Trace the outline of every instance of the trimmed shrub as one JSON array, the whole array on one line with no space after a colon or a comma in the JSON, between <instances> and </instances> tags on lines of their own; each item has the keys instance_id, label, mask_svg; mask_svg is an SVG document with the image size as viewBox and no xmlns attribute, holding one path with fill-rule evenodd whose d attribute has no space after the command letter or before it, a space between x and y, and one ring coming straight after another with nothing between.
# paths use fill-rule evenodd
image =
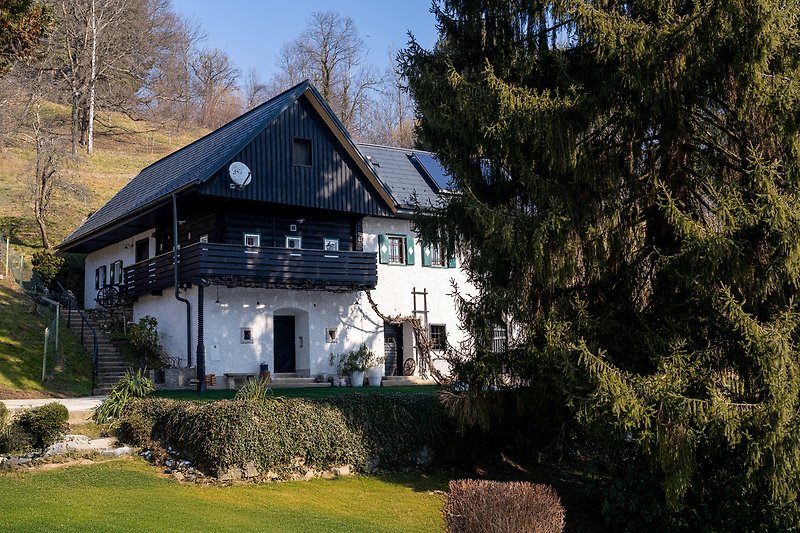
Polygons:
<instances>
[{"instance_id":1,"label":"trimmed shrub","mask_svg":"<svg viewBox=\"0 0 800 533\"><path fill-rule=\"evenodd\" d=\"M117 430L117 438L120 442L134 446L146 447L150 447L152 442L152 433L153 425L152 421L141 414L136 412L125 415L119 419Z\"/></svg>"},{"instance_id":2,"label":"trimmed shrub","mask_svg":"<svg viewBox=\"0 0 800 533\"><path fill-rule=\"evenodd\" d=\"M132 402L125 413L136 413L152 427L152 435L164 445L173 447L215 476L252 462L262 472L270 471L283 476L309 468L321 470L349 463L362 470L367 463L397 466L415 465L415 452L426 446L433 447L436 396L388 394L384 395L347 395L329 399L306 400L302 399L268 398L258 402L237 400L203 403L181 402L158 399L145 399Z\"/></svg>"},{"instance_id":3,"label":"trimmed shrub","mask_svg":"<svg viewBox=\"0 0 800 533\"><path fill-rule=\"evenodd\" d=\"M449 482L449 491L443 511L448 533L560 533L564 529L565 512L557 494L550 486L523 482L502 482L479 480L455 480Z\"/></svg>"},{"instance_id":4,"label":"trimmed shrub","mask_svg":"<svg viewBox=\"0 0 800 533\"><path fill-rule=\"evenodd\" d=\"M66 431L69 414L67 409L64 405L54 402L23 412L14 424L27 433L30 438L33 447L41 449L45 448L53 444L59 436Z\"/></svg>"}]
</instances>

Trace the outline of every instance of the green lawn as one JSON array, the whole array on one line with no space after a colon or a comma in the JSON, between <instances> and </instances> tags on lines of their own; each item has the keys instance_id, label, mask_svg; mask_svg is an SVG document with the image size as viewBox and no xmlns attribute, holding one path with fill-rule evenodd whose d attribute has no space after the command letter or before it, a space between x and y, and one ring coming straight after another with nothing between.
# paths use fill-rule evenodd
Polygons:
<instances>
[{"instance_id":1,"label":"green lawn","mask_svg":"<svg viewBox=\"0 0 800 533\"><path fill-rule=\"evenodd\" d=\"M44 317L39 313L32 299L8 278L0 282L0 399L17 397L53 395L89 395L91 388L91 358L67 328L62 328L60 336L63 352L63 359L60 365L56 366L57 358L53 358L48 361L48 370L56 369L45 383L41 382L44 331L50 322L50 317Z\"/></svg>"},{"instance_id":2,"label":"green lawn","mask_svg":"<svg viewBox=\"0 0 800 533\"><path fill-rule=\"evenodd\" d=\"M170 531L365 532L427 532L444 531L441 513L442 497L429 491L446 489L444 480L430 480L419 475L355 476L329 480L224 487L181 484L158 474L156 469L143 461L137 459L112 461L86 466L73 466L51 470L0 475L0 531Z\"/></svg>"},{"instance_id":3,"label":"green lawn","mask_svg":"<svg viewBox=\"0 0 800 533\"><path fill-rule=\"evenodd\" d=\"M360 388L340 387L302 388L272 389L274 396L285 397L320 398L336 396L346 394L389 394L393 393L414 394L432 394L439 390L437 386L431 385L419 386L377 387L366 387ZM156 391L151 396L173 399L211 401L227 399L231 399L236 395L237 390L209 390L201 394L195 391L187 390Z\"/></svg>"}]
</instances>

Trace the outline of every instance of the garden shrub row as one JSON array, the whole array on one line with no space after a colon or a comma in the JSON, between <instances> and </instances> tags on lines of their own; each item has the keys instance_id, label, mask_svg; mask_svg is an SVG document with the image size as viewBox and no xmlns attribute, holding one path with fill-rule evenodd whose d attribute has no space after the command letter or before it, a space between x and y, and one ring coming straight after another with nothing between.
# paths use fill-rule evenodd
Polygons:
<instances>
[{"instance_id":1,"label":"garden shrub row","mask_svg":"<svg viewBox=\"0 0 800 533\"><path fill-rule=\"evenodd\" d=\"M202 403L184 402L152 398L132 401L120 423L120 434L134 444L143 444L150 436L177 450L214 476L232 469L253 463L261 473L272 472L281 476L307 468L322 470L346 464L365 470L367 465L396 466L413 465L426 445L435 449L438 435L449 434L440 430L436 396L430 395L365 395L361 394L325 399L298 399L276 398L261 402L236 400Z\"/></svg>"}]
</instances>

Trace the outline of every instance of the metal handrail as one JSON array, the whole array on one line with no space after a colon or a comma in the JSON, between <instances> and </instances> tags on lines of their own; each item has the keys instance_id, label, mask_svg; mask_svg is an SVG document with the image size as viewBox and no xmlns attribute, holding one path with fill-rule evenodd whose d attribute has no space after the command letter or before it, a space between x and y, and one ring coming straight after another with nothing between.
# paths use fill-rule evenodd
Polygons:
<instances>
[{"instance_id":1,"label":"metal handrail","mask_svg":"<svg viewBox=\"0 0 800 533\"><path fill-rule=\"evenodd\" d=\"M81 319L80 343L85 347L85 327L88 327L93 337L92 368L92 394L94 394L97 379L98 369L98 361L99 345L98 336L96 331L85 312L78 306L77 301L70 291L66 290L57 280L57 285L59 289L66 298L67 302L68 316L68 320L67 324L71 329L71 316L73 308L77 311Z\"/></svg>"}]
</instances>

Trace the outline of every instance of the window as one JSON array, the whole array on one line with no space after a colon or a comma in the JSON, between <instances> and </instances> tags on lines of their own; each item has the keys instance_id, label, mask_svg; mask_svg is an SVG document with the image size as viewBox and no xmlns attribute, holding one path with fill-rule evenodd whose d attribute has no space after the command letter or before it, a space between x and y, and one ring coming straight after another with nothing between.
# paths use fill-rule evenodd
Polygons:
<instances>
[{"instance_id":1,"label":"window","mask_svg":"<svg viewBox=\"0 0 800 533\"><path fill-rule=\"evenodd\" d=\"M295 138L293 140L293 164L296 166L312 166L312 152L311 139Z\"/></svg>"},{"instance_id":2,"label":"window","mask_svg":"<svg viewBox=\"0 0 800 533\"><path fill-rule=\"evenodd\" d=\"M107 268L104 264L96 269L95 278L95 288L98 290L106 285L106 278Z\"/></svg>"},{"instance_id":3,"label":"window","mask_svg":"<svg viewBox=\"0 0 800 533\"><path fill-rule=\"evenodd\" d=\"M204 234L199 237L199 243L208 243L209 241L209 239L208 234Z\"/></svg>"},{"instance_id":4,"label":"window","mask_svg":"<svg viewBox=\"0 0 800 533\"><path fill-rule=\"evenodd\" d=\"M405 240L403 237L391 236L388 239L389 246L388 259L389 264L405 264Z\"/></svg>"},{"instance_id":5,"label":"window","mask_svg":"<svg viewBox=\"0 0 800 533\"><path fill-rule=\"evenodd\" d=\"M446 337L446 325L439 325L431 324L430 327L430 331L431 347L433 350L437 350L441 351L446 349L447 344Z\"/></svg>"},{"instance_id":6,"label":"window","mask_svg":"<svg viewBox=\"0 0 800 533\"><path fill-rule=\"evenodd\" d=\"M301 249L302 245L302 238L295 236L286 236L286 248L293 249Z\"/></svg>"},{"instance_id":7,"label":"window","mask_svg":"<svg viewBox=\"0 0 800 533\"><path fill-rule=\"evenodd\" d=\"M139 240L135 242L135 262L143 261L149 259L149 238Z\"/></svg>"},{"instance_id":8,"label":"window","mask_svg":"<svg viewBox=\"0 0 800 533\"><path fill-rule=\"evenodd\" d=\"M508 344L508 333L506 325L500 325L493 328L492 352L497 353L502 353L506 351Z\"/></svg>"},{"instance_id":9,"label":"window","mask_svg":"<svg viewBox=\"0 0 800 533\"><path fill-rule=\"evenodd\" d=\"M412 238L402 235L392 235L382 234L378 236L378 259L381 264L404 265L414 265L414 244Z\"/></svg>"},{"instance_id":10,"label":"window","mask_svg":"<svg viewBox=\"0 0 800 533\"><path fill-rule=\"evenodd\" d=\"M429 267L448 268L455 268L455 257L448 257L446 249L444 245L440 243L423 245L423 259L422 257L423 266Z\"/></svg>"},{"instance_id":11,"label":"window","mask_svg":"<svg viewBox=\"0 0 800 533\"><path fill-rule=\"evenodd\" d=\"M120 259L110 264L110 270L109 283L113 285L121 285L123 281L123 263Z\"/></svg>"},{"instance_id":12,"label":"window","mask_svg":"<svg viewBox=\"0 0 800 533\"><path fill-rule=\"evenodd\" d=\"M244 234L244 245L251 247L260 247L260 234Z\"/></svg>"},{"instance_id":13,"label":"window","mask_svg":"<svg viewBox=\"0 0 800 533\"><path fill-rule=\"evenodd\" d=\"M252 329L248 327L242 327L240 330L241 334L240 341L243 344L251 344L255 341L253 341Z\"/></svg>"},{"instance_id":14,"label":"window","mask_svg":"<svg viewBox=\"0 0 800 533\"><path fill-rule=\"evenodd\" d=\"M326 342L331 343L335 343L337 339L337 332L336 328L327 328L326 331Z\"/></svg>"},{"instance_id":15,"label":"window","mask_svg":"<svg viewBox=\"0 0 800 533\"><path fill-rule=\"evenodd\" d=\"M431 266L442 267L447 267L447 258L443 244L435 244L430 246L431 256Z\"/></svg>"},{"instance_id":16,"label":"window","mask_svg":"<svg viewBox=\"0 0 800 533\"><path fill-rule=\"evenodd\" d=\"M325 251L339 251L339 240L331 238L323 238L323 247Z\"/></svg>"}]
</instances>

